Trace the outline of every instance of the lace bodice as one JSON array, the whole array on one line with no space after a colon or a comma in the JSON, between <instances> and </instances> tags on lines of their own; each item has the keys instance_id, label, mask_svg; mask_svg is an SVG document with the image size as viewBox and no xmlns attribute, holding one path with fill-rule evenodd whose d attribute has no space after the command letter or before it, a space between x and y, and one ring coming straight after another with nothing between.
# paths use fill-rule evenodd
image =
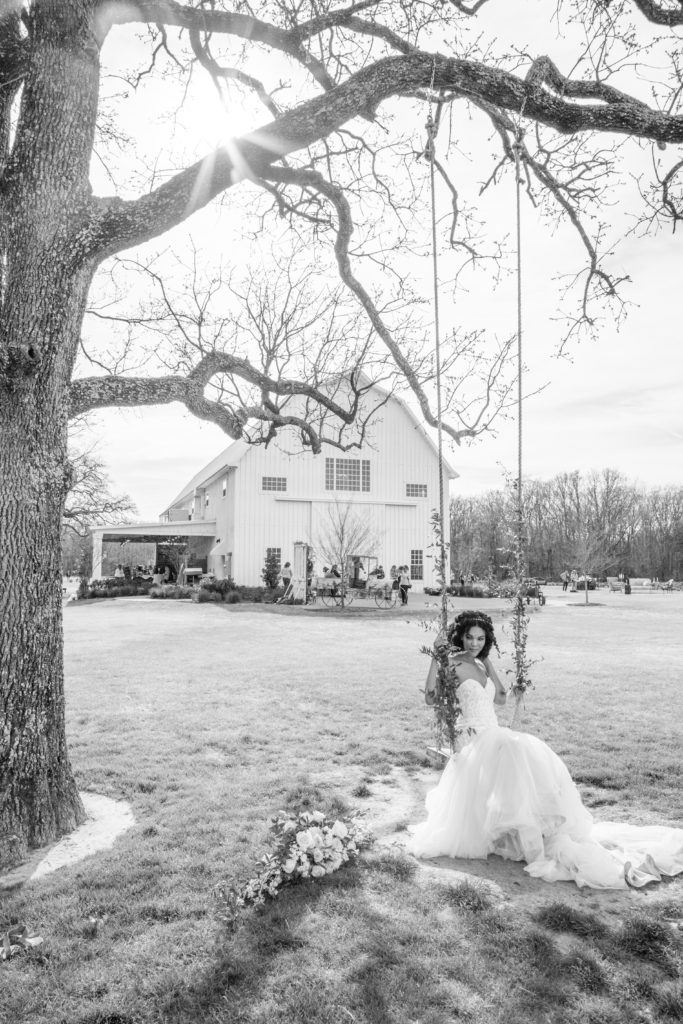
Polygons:
<instances>
[{"instance_id":1,"label":"lace bodice","mask_svg":"<svg viewBox=\"0 0 683 1024\"><path fill-rule=\"evenodd\" d=\"M462 710L462 716L458 724L463 728L479 730L498 725L493 702L493 687L490 680L484 689L475 678L467 678L459 685L457 693Z\"/></svg>"}]
</instances>

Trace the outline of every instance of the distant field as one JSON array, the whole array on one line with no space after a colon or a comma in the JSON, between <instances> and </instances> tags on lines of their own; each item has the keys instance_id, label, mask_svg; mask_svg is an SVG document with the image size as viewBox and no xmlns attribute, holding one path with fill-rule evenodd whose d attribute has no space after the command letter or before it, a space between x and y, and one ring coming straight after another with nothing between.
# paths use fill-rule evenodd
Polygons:
<instances>
[{"instance_id":1,"label":"distant field","mask_svg":"<svg viewBox=\"0 0 683 1024\"><path fill-rule=\"evenodd\" d=\"M268 818L282 806L363 807L355 791L381 793L391 809L395 766L415 782L417 797L408 810L410 821L420 817L431 721L420 692L428 664L418 648L428 637L415 617L291 614L133 598L65 607L68 723L71 757L81 788L131 801L138 824L107 852L40 880L5 900L2 918L20 918L46 938L42 956L0 964L5 1020L35 1024L128 1024L189 1021L408 1024L442 1024L460 1018L482 1024L523 1021L583 1022L668 1021L683 1005L670 931L655 932L666 916L683 918L682 884L674 883L633 897L628 908L650 937L646 952L628 953L615 910L601 896L535 882L529 890L548 905L563 900L606 921L604 929L561 936L511 903L475 906L468 894L429 882L399 850L369 853L363 865L281 897L266 914L253 914L235 938L223 936L212 918L212 888L225 876L246 878L267 845ZM597 817L681 824L681 681L683 677L683 595L632 596L591 593L592 608L580 607L581 596L550 592L548 606L532 615L530 633L536 686L527 699L525 727L543 737L563 756ZM396 835L406 826L406 809L396 790ZM512 664L507 650L498 671Z\"/></svg>"}]
</instances>

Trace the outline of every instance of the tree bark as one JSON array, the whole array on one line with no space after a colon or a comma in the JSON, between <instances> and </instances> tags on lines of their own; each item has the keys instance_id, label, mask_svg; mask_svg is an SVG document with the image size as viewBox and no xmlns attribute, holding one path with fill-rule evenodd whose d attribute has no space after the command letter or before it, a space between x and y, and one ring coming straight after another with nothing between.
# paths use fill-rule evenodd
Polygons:
<instances>
[{"instance_id":1,"label":"tree bark","mask_svg":"<svg viewBox=\"0 0 683 1024\"><path fill-rule=\"evenodd\" d=\"M60 531L70 471L67 449L67 416L69 379L91 273L83 269L68 281L58 272L60 253L21 237L20 244L34 252L34 269L26 276L23 292L4 305L4 324L9 352L25 352L27 337L39 363L36 372L7 374L0 386L0 653L0 867L24 860L29 848L42 845L71 830L85 818L68 760L65 735Z\"/></svg>"},{"instance_id":2,"label":"tree bark","mask_svg":"<svg viewBox=\"0 0 683 1024\"><path fill-rule=\"evenodd\" d=\"M0 866L22 861L30 847L40 846L69 831L85 818L67 756L65 735L60 531L70 471L67 448L67 416L69 379L91 273L81 269L68 283L55 269L61 256L51 248L37 252L34 240L35 269L26 276L23 293L4 305L6 336L9 351L25 351L27 337L33 339L31 348L40 354L36 373L7 374L0 384L0 650ZM24 253L31 240L23 236Z\"/></svg>"},{"instance_id":3,"label":"tree bark","mask_svg":"<svg viewBox=\"0 0 683 1024\"><path fill-rule=\"evenodd\" d=\"M0 865L16 864L25 858L29 847L40 846L69 831L84 820L84 812L68 760L65 735L60 530L62 505L67 483L65 476L65 426L42 416L38 431L30 402L18 401L14 404L0 402L0 532L2 536L0 578Z\"/></svg>"},{"instance_id":4,"label":"tree bark","mask_svg":"<svg viewBox=\"0 0 683 1024\"><path fill-rule=\"evenodd\" d=\"M0 315L0 867L20 862L29 850L72 830L85 816L68 759L65 734L60 529L69 476L67 449L67 416L69 388L93 266L85 264L74 241L89 201L88 171L98 101L99 63L91 29L92 0L44 0L33 8L31 57L24 85L14 145L5 170L2 199L4 286Z\"/></svg>"}]
</instances>

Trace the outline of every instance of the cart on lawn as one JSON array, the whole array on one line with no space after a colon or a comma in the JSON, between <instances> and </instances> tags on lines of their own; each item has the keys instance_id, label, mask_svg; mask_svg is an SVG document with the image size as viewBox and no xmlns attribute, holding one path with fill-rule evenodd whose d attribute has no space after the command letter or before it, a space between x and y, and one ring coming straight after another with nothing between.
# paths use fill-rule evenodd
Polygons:
<instances>
[{"instance_id":1,"label":"cart on lawn","mask_svg":"<svg viewBox=\"0 0 683 1024\"><path fill-rule=\"evenodd\" d=\"M343 578L326 575L317 577L314 582L317 597L328 607L347 606L356 601L373 601L378 608L388 609L397 605L398 589L394 589L394 580L384 577L378 578L378 558L369 554L348 556ZM367 578L362 577L361 566L367 574Z\"/></svg>"},{"instance_id":2,"label":"cart on lawn","mask_svg":"<svg viewBox=\"0 0 683 1024\"><path fill-rule=\"evenodd\" d=\"M541 589L541 585L540 581L534 578L529 578L524 581L524 596L527 604L530 604L532 600L541 606L545 605L546 599Z\"/></svg>"}]
</instances>

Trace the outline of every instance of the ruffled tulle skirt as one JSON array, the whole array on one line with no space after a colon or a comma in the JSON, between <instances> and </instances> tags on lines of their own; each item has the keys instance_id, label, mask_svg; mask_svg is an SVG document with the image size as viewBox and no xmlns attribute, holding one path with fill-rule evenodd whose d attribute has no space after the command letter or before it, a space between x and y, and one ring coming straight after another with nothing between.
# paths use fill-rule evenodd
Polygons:
<instances>
[{"instance_id":1,"label":"ruffled tulle skirt","mask_svg":"<svg viewBox=\"0 0 683 1024\"><path fill-rule=\"evenodd\" d=\"M427 796L428 819L417 826L409 848L418 857L486 858L490 854L525 862L527 873L547 881L572 880L579 886L610 889L643 884L683 871L683 830L659 826L641 827L609 822L594 823L564 763L543 741L531 735L491 726L477 734L460 752L451 757L437 786Z\"/></svg>"}]
</instances>

